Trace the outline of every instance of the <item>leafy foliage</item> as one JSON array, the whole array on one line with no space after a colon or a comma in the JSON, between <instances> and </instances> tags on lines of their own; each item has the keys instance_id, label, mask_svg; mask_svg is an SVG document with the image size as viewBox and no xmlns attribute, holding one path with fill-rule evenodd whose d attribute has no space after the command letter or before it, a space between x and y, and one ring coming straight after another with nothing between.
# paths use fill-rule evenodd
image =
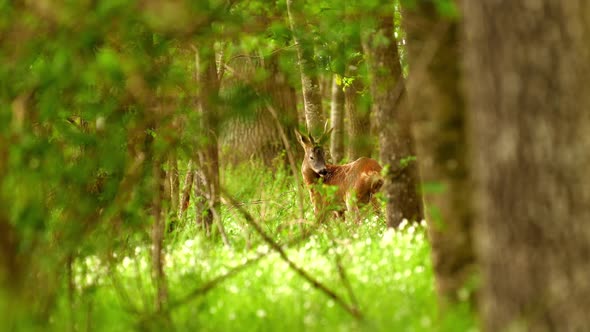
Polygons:
<instances>
[{"instance_id":1,"label":"leafy foliage","mask_svg":"<svg viewBox=\"0 0 590 332\"><path fill-rule=\"evenodd\" d=\"M211 132L202 128L201 115L195 111L195 49L215 45L204 51L217 53L226 64L243 53L257 53L261 60L278 53L278 67L293 88L299 84L284 2L203 0L197 1L0 1L0 141L0 284L0 310L8 330L148 330L173 325L182 330L288 329L333 330L440 330L440 323L463 331L474 324L466 308L459 308L458 315L439 318L432 288L433 280L423 226L413 225L399 231L386 230L381 219L371 216L361 226L335 222L321 227L310 238L288 245L287 255L344 298L348 296L333 257L340 256L365 321L357 322L331 300L293 272L246 224L237 209L224 205L220 212L232 248L226 248L218 237L207 238L196 224L192 206L175 231L165 235L165 269L171 304L169 318L154 313L155 283L151 276L150 237L157 184L153 169L170 170L164 162L174 151L183 165L211 140ZM300 226L297 181L279 165L273 174L256 163L224 168L221 186L244 204L274 239L284 245L315 225ZM306 32L323 72L340 74L345 85L358 77L346 77L346 66L352 62L361 64L361 34L371 21L353 19L380 10L389 10L394 6L371 0L346 2L324 0L306 3L301 14L308 18ZM269 78L268 70L256 69L244 84L232 84L213 100L223 106L218 115L221 126L234 118L249 118L267 97L255 87ZM266 255L216 287L173 308L172 303L261 253ZM224 80L244 79L235 73L225 72ZM306 209L304 219L313 220L312 212ZM171 223L175 211L166 216Z\"/></svg>"}]
</instances>

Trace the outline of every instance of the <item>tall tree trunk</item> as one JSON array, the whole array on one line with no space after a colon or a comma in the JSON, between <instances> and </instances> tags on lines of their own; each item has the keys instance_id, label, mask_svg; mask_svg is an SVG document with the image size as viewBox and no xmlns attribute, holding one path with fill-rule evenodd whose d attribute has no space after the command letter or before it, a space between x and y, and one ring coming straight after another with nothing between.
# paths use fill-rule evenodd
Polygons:
<instances>
[{"instance_id":1,"label":"tall tree trunk","mask_svg":"<svg viewBox=\"0 0 590 332\"><path fill-rule=\"evenodd\" d=\"M333 130L331 134L331 138L330 151L334 162L339 163L344 157L344 147L343 143L344 133L344 119L343 115L344 111L344 93L342 85L339 83L336 74L332 81L331 112L330 110L331 124Z\"/></svg>"},{"instance_id":2,"label":"tall tree trunk","mask_svg":"<svg viewBox=\"0 0 590 332\"><path fill-rule=\"evenodd\" d=\"M432 247L432 257L438 294L441 304L451 303L459 300L460 291L467 284L474 272L475 260L471 236L473 215L470 202L471 190L466 159L467 148L466 143L465 108L461 88L462 80L459 68L458 25L454 18L440 17L431 1L420 0L413 8L405 8L403 15L407 36L407 45L409 65L408 88L410 111L413 116L413 124L427 217L429 235Z\"/></svg>"},{"instance_id":3,"label":"tall tree trunk","mask_svg":"<svg viewBox=\"0 0 590 332\"><path fill-rule=\"evenodd\" d=\"M172 217L176 218L176 215L179 209L180 201L180 195L179 191L180 189L178 167L178 161L176 151L172 151L169 156L168 161L169 172L168 172L170 188L170 196L171 194L170 203L171 212L175 215Z\"/></svg>"},{"instance_id":4,"label":"tall tree trunk","mask_svg":"<svg viewBox=\"0 0 590 332\"><path fill-rule=\"evenodd\" d=\"M265 88L271 99L272 104L277 109L282 111L278 114L279 120L289 141L294 148L298 145L297 140L294 133L294 129L298 128L297 103L296 90L289 84L287 76L279 67L279 53L274 53L265 60L264 65L269 74L269 79L264 81L269 83ZM294 153L299 157L301 153L301 149L294 149ZM289 162L285 159L285 163Z\"/></svg>"},{"instance_id":5,"label":"tall tree trunk","mask_svg":"<svg viewBox=\"0 0 590 332\"><path fill-rule=\"evenodd\" d=\"M297 5L295 7L292 0L286 0L287 7L290 25L297 51L301 76L304 105L304 109L307 128L314 136L319 136L322 132L325 120L322 108L322 103L320 87L318 79L317 67L313 57L313 46L310 41L301 34L305 28L304 23L301 19L303 14L301 9L302 1L296 1Z\"/></svg>"},{"instance_id":6,"label":"tall tree trunk","mask_svg":"<svg viewBox=\"0 0 590 332\"><path fill-rule=\"evenodd\" d=\"M389 227L397 227L404 218L410 220L419 220L423 219L422 200L418 192L418 174L415 160L414 144L410 129L410 118L405 104L404 79L402 73L397 44L394 34L394 21L393 12L383 15L379 19L377 29L364 45L370 70L376 122L379 131L380 153L380 158L386 170L384 190L387 201L386 210L387 223ZM388 41L384 42L385 37Z\"/></svg>"},{"instance_id":7,"label":"tall tree trunk","mask_svg":"<svg viewBox=\"0 0 590 332\"><path fill-rule=\"evenodd\" d=\"M182 221L185 212L189 205L190 201L190 197L192 189L194 179L195 171L194 164L191 159L188 164L184 182L181 195L180 206L178 212L178 218Z\"/></svg>"},{"instance_id":8,"label":"tall tree trunk","mask_svg":"<svg viewBox=\"0 0 590 332\"><path fill-rule=\"evenodd\" d=\"M346 74L348 78L352 79L352 83L345 88L345 109L348 122L348 132L349 136L348 145L348 156L349 160L355 160L361 157L368 157L372 156L373 150L373 143L371 139L371 104L369 94L365 92L366 88L362 78L359 74L359 67L365 65L360 61L353 64L349 64ZM358 45L359 52L362 48L359 36Z\"/></svg>"},{"instance_id":9,"label":"tall tree trunk","mask_svg":"<svg viewBox=\"0 0 590 332\"><path fill-rule=\"evenodd\" d=\"M9 216L6 210L0 211L0 286L4 289L13 290L16 295L20 289L22 277L21 275L22 269L22 263L23 259L19 259L18 254L19 238L15 228L10 222ZM10 150L8 144L0 144L0 189L3 188L4 177L6 176ZM0 204L6 207L9 200L5 199L2 192L0 190ZM5 134L1 132L0 138L3 142L7 142L8 140ZM16 112L17 105L13 104L13 112ZM13 119L17 119L16 115Z\"/></svg>"},{"instance_id":10,"label":"tall tree trunk","mask_svg":"<svg viewBox=\"0 0 590 332\"><path fill-rule=\"evenodd\" d=\"M243 90L238 87L254 90L264 98L268 98L273 105L282 111L279 118L281 124L288 132L293 133L293 129L297 127L297 117L294 90L288 83L284 74L280 70L278 63L278 54L275 53L261 60L263 56L254 58L245 56L235 57L228 65L230 73L221 86L222 92L228 98L233 98L232 91ZM222 158L233 163L248 161L255 157L263 161L266 166L272 167L284 148L274 119L269 115L265 105L259 103L248 108L250 114L243 116L244 110L237 113L231 121L227 121L223 128L221 144L227 153L223 154ZM267 72L268 78L261 80L255 79L257 72L261 71L261 66ZM295 142L294 136L291 141Z\"/></svg>"},{"instance_id":11,"label":"tall tree trunk","mask_svg":"<svg viewBox=\"0 0 590 332\"><path fill-rule=\"evenodd\" d=\"M165 210L163 202L166 195L165 185L166 181L166 172L162 169L162 165L165 159L156 157L153 163L153 179L155 188L155 192L152 204L152 212L154 220L152 227L152 274L156 288L155 308L156 312L160 312L166 304L168 298L168 294L164 269L164 259L163 246L165 223Z\"/></svg>"},{"instance_id":12,"label":"tall tree trunk","mask_svg":"<svg viewBox=\"0 0 590 332\"><path fill-rule=\"evenodd\" d=\"M586 331L590 326L590 207L590 180L587 173L590 167L590 96L586 83L590 74L590 3L583 1L465 1L466 73L470 111L470 138L473 143L474 171L477 187L477 217L476 240L482 274L481 315L485 329L489 331L516 330L543 331Z\"/></svg>"},{"instance_id":13,"label":"tall tree trunk","mask_svg":"<svg viewBox=\"0 0 590 332\"><path fill-rule=\"evenodd\" d=\"M210 229L211 226L215 221L220 222L220 220L214 220L214 215L220 215L219 158L217 138L218 136L218 115L215 98L216 100L219 90L219 83L217 73L214 48L212 43L205 43L199 47L196 53L197 84L198 90L197 94L198 108L201 115L201 127L206 134L207 140L205 144L198 153L198 170L202 172L205 187L204 190L208 203L206 208L202 214L206 229ZM213 210L218 211L215 214Z\"/></svg>"}]
</instances>

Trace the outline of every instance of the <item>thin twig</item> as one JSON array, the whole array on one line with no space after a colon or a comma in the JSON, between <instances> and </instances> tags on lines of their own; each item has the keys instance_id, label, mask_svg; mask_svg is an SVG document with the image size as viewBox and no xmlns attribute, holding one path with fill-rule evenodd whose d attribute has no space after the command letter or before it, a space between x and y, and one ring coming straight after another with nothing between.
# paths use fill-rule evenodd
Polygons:
<instances>
[{"instance_id":1,"label":"thin twig","mask_svg":"<svg viewBox=\"0 0 590 332\"><path fill-rule=\"evenodd\" d=\"M195 289L186 295L182 298L170 303L166 309L167 311L171 311L178 307L183 305L191 301L200 296L204 295L216 287L224 281L232 277L240 272L252 264L260 260L268 255L268 253L263 253L253 258L249 259L244 263L231 269L225 274L219 276L208 281L199 287Z\"/></svg>"},{"instance_id":2,"label":"thin twig","mask_svg":"<svg viewBox=\"0 0 590 332\"><path fill-rule=\"evenodd\" d=\"M277 115L276 111L269 101L267 99L266 104L267 109L272 116L275 121L277 128L286 151L290 166L290 168L297 183L298 198L298 202L300 215L300 219L304 219L304 212L303 195L301 187L302 185L297 169L292 151L289 142L280 122Z\"/></svg>"},{"instance_id":3,"label":"thin twig","mask_svg":"<svg viewBox=\"0 0 590 332\"><path fill-rule=\"evenodd\" d=\"M293 262L287 255L284 249L271 238L254 219L251 214L240 206L237 206L237 201L225 192L225 190L221 189L222 197L226 197L230 204L234 205L242 214L250 226L254 228L255 230L270 247L279 254L280 257L288 264L290 268L314 287L322 292L341 306L353 316L358 319L362 319L362 315L356 306L347 304L342 298L332 290L320 282L303 269Z\"/></svg>"},{"instance_id":4,"label":"thin twig","mask_svg":"<svg viewBox=\"0 0 590 332\"><path fill-rule=\"evenodd\" d=\"M342 257L341 253L337 249L337 243L335 239L330 232L326 232L331 241L333 245L333 249L335 253L335 262L339 276L344 286L348 293L350 301L355 307L359 307L357 299L352 288L352 286L348 278L345 270L342 264Z\"/></svg>"},{"instance_id":5,"label":"thin twig","mask_svg":"<svg viewBox=\"0 0 590 332\"><path fill-rule=\"evenodd\" d=\"M230 63L232 61L236 59L243 58L260 58L262 59L269 56L287 49L293 48L298 45L295 43L284 47L278 48L265 55L257 55L239 54L234 56L229 59L226 63Z\"/></svg>"},{"instance_id":6,"label":"thin twig","mask_svg":"<svg viewBox=\"0 0 590 332\"><path fill-rule=\"evenodd\" d=\"M260 253L255 257L249 259L241 265L233 267L226 273L218 276L208 281L204 284L190 292L183 297L175 301L170 301L169 304L165 310L169 312L195 299L200 296L202 296L212 290L224 281L236 275L252 264L257 262L271 254L272 250L267 252ZM286 243L285 246L292 246L310 237L313 232L308 232ZM314 224L314 231L321 226L317 224Z\"/></svg>"},{"instance_id":7,"label":"thin twig","mask_svg":"<svg viewBox=\"0 0 590 332\"><path fill-rule=\"evenodd\" d=\"M294 155L292 151L290 146L289 141L284 131L280 122L276 111L272 104L266 99L265 100L266 108L273 118L275 122L279 135L284 146L286 151L291 171L292 171L293 175L297 182L298 200L300 219L304 219L304 200L302 190L301 188L302 186L301 180L298 173L296 164L294 159ZM227 70L246 82L251 83L248 78L244 77L238 73L231 67L225 64ZM254 91L258 97L262 97L260 91L252 84Z\"/></svg>"}]
</instances>

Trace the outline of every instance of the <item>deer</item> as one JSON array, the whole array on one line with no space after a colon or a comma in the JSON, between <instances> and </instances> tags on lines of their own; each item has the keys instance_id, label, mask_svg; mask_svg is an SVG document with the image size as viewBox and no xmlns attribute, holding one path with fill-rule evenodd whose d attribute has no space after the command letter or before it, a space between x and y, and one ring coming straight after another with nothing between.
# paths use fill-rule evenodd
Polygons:
<instances>
[{"instance_id":1,"label":"deer","mask_svg":"<svg viewBox=\"0 0 590 332\"><path fill-rule=\"evenodd\" d=\"M317 141L311 134L305 135L295 129L295 134L305 153L301 168L302 176L305 184L308 189L316 217L321 220L325 211L331 206L335 206L334 213L337 218L344 218L344 212L347 211L359 222L359 207L371 202L376 211L379 212L379 204L374 195L380 190L384 182L381 172L382 168L376 160L366 157L362 157L350 163L339 165L326 163L324 146L333 128L327 130L327 122L323 133ZM316 186L320 183L336 187L335 194L332 201L320 192Z\"/></svg>"}]
</instances>

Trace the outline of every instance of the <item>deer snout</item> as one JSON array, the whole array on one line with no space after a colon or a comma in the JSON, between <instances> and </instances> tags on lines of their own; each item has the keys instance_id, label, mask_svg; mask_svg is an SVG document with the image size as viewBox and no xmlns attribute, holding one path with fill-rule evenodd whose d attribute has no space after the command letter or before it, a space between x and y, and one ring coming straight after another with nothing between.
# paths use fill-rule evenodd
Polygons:
<instances>
[{"instance_id":1,"label":"deer snout","mask_svg":"<svg viewBox=\"0 0 590 332\"><path fill-rule=\"evenodd\" d=\"M322 176L327 174L327 169L326 170L325 168L321 170L317 173L321 175L322 175Z\"/></svg>"}]
</instances>

